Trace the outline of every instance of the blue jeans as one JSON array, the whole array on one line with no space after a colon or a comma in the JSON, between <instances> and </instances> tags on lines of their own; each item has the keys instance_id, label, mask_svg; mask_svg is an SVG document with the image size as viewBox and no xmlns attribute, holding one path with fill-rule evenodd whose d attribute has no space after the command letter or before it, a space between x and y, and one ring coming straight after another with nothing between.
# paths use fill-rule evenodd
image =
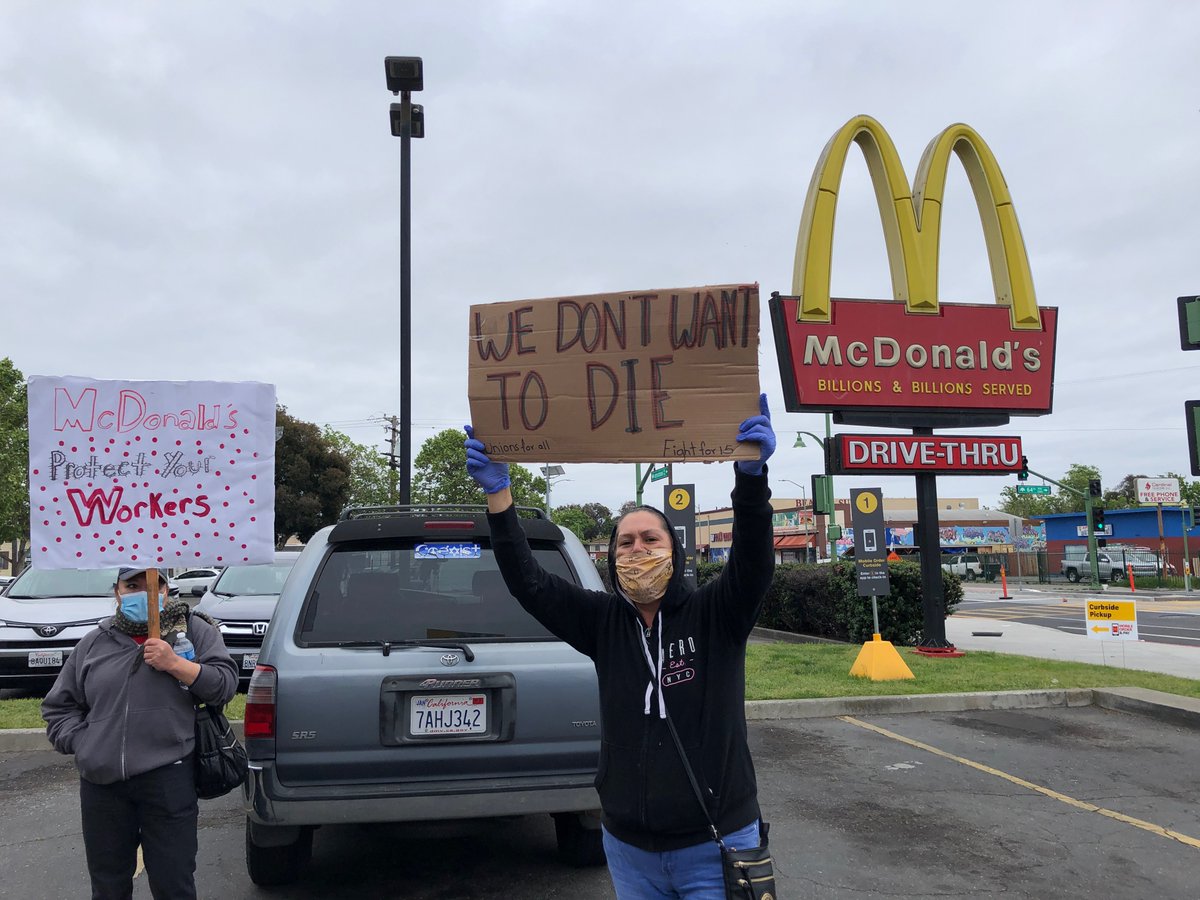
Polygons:
<instances>
[{"instance_id":1,"label":"blue jeans","mask_svg":"<svg viewBox=\"0 0 1200 900\"><path fill-rule=\"evenodd\" d=\"M646 851L619 840L604 829L603 844L606 853L608 866L618 900L724 900L725 892L719 847L712 840L673 851L657 852ZM759 845L759 822L755 822L722 838L727 848L748 849Z\"/></svg>"}]
</instances>

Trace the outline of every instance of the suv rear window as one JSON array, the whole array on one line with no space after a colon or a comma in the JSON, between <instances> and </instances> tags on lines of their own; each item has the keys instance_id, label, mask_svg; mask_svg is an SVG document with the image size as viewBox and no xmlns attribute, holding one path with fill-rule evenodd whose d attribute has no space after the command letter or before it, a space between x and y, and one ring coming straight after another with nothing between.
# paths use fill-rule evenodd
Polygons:
<instances>
[{"instance_id":1,"label":"suv rear window","mask_svg":"<svg viewBox=\"0 0 1200 900\"><path fill-rule=\"evenodd\" d=\"M335 545L324 563L302 615L297 641L302 646L356 641L416 641L441 639L500 640L549 639L553 636L517 603L505 586L487 539L433 542L416 538ZM560 549L549 543L531 541L532 554L545 571L576 581Z\"/></svg>"}]
</instances>

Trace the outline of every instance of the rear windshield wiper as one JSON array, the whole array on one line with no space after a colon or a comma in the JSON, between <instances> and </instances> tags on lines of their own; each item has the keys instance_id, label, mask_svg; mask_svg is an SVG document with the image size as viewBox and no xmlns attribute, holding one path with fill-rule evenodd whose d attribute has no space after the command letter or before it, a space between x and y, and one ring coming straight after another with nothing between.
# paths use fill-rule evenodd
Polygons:
<instances>
[{"instance_id":1,"label":"rear windshield wiper","mask_svg":"<svg viewBox=\"0 0 1200 900\"><path fill-rule=\"evenodd\" d=\"M411 640L389 641L369 640L336 642L335 646L347 648L358 648L381 647L383 656L389 656L393 647L424 647L454 649L460 650L468 662L474 661L475 654L466 642L435 640Z\"/></svg>"}]
</instances>

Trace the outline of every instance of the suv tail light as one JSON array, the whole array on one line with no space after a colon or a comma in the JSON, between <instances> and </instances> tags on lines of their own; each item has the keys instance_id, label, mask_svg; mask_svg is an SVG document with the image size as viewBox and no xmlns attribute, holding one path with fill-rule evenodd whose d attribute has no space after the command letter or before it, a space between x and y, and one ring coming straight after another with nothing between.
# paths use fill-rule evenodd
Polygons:
<instances>
[{"instance_id":1,"label":"suv tail light","mask_svg":"<svg viewBox=\"0 0 1200 900\"><path fill-rule=\"evenodd\" d=\"M276 689L276 670L270 666L258 665L255 669L249 684L244 716L244 735L246 739L275 739Z\"/></svg>"}]
</instances>

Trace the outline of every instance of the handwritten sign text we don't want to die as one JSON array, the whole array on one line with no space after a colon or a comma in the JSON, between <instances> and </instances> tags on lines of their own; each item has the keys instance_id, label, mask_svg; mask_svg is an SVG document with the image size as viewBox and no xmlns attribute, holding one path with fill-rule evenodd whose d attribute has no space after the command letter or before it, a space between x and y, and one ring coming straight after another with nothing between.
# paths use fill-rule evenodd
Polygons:
<instances>
[{"instance_id":1,"label":"handwritten sign text we don't want to die","mask_svg":"<svg viewBox=\"0 0 1200 900\"><path fill-rule=\"evenodd\" d=\"M493 460L515 462L705 462L757 458L758 447L739 445L735 439L740 422L759 412L759 312L757 284L714 286L517 301L471 306L470 315L468 388L474 431Z\"/></svg>"}]
</instances>

